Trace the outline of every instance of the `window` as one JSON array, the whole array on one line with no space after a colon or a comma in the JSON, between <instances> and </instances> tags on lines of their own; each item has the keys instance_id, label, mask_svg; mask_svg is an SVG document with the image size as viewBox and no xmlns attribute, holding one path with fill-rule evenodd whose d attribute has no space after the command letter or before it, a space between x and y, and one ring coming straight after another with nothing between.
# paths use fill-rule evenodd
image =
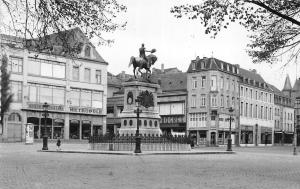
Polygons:
<instances>
[{"instance_id":1,"label":"window","mask_svg":"<svg viewBox=\"0 0 300 189\"><path fill-rule=\"evenodd\" d=\"M60 87L53 87L53 104L65 104L65 92L64 88Z\"/></svg>"},{"instance_id":2,"label":"window","mask_svg":"<svg viewBox=\"0 0 300 189\"><path fill-rule=\"evenodd\" d=\"M250 97L252 100L253 96L253 91L254 90L250 89Z\"/></svg>"},{"instance_id":3,"label":"window","mask_svg":"<svg viewBox=\"0 0 300 189\"><path fill-rule=\"evenodd\" d=\"M85 68L84 73L84 81L86 82L90 82L91 77L89 76L91 76L91 72L90 68Z\"/></svg>"},{"instance_id":4,"label":"window","mask_svg":"<svg viewBox=\"0 0 300 189\"><path fill-rule=\"evenodd\" d=\"M245 88L245 97L248 97L248 88Z\"/></svg>"},{"instance_id":5,"label":"window","mask_svg":"<svg viewBox=\"0 0 300 189\"><path fill-rule=\"evenodd\" d=\"M246 103L245 106L245 117L248 117L248 103Z\"/></svg>"},{"instance_id":6,"label":"window","mask_svg":"<svg viewBox=\"0 0 300 189\"><path fill-rule=\"evenodd\" d=\"M80 106L80 90L78 89L71 89L70 97L71 103L70 105L73 106Z\"/></svg>"},{"instance_id":7,"label":"window","mask_svg":"<svg viewBox=\"0 0 300 189\"><path fill-rule=\"evenodd\" d=\"M201 79L201 87L204 88L205 86L206 80L206 76L202 76Z\"/></svg>"},{"instance_id":8,"label":"window","mask_svg":"<svg viewBox=\"0 0 300 189\"><path fill-rule=\"evenodd\" d=\"M232 83L232 89L234 92L235 88L235 80L233 80Z\"/></svg>"},{"instance_id":9,"label":"window","mask_svg":"<svg viewBox=\"0 0 300 189\"><path fill-rule=\"evenodd\" d=\"M217 76L211 76L211 89L212 91L216 91L217 89L217 85L216 80L217 82Z\"/></svg>"},{"instance_id":10,"label":"window","mask_svg":"<svg viewBox=\"0 0 300 189\"><path fill-rule=\"evenodd\" d=\"M44 103L46 102L50 104L55 104L64 105L65 103L65 88L56 86L42 85L30 83L29 86L29 101L31 102L40 103Z\"/></svg>"},{"instance_id":11,"label":"window","mask_svg":"<svg viewBox=\"0 0 300 189\"><path fill-rule=\"evenodd\" d=\"M64 63L47 60L38 59L34 58L29 58L29 64L30 70L29 68L28 73L34 75L50 77L59 78L65 78L65 69L66 67Z\"/></svg>"},{"instance_id":12,"label":"window","mask_svg":"<svg viewBox=\"0 0 300 189\"><path fill-rule=\"evenodd\" d=\"M220 100L220 106L223 107L224 107L224 97L225 96L221 95Z\"/></svg>"},{"instance_id":13,"label":"window","mask_svg":"<svg viewBox=\"0 0 300 189\"><path fill-rule=\"evenodd\" d=\"M72 73L72 80L77 81L79 81L79 67L77 66L73 66Z\"/></svg>"},{"instance_id":14,"label":"window","mask_svg":"<svg viewBox=\"0 0 300 189\"><path fill-rule=\"evenodd\" d=\"M17 113L11 113L8 118L8 121L21 122L22 120L21 121L21 116Z\"/></svg>"},{"instance_id":15,"label":"window","mask_svg":"<svg viewBox=\"0 0 300 189\"><path fill-rule=\"evenodd\" d=\"M14 73L22 73L23 71L23 59L21 58L14 57L10 57L10 61L8 63L8 71L10 71Z\"/></svg>"},{"instance_id":16,"label":"window","mask_svg":"<svg viewBox=\"0 0 300 189\"><path fill-rule=\"evenodd\" d=\"M255 105L254 117L257 118L258 118L258 105Z\"/></svg>"},{"instance_id":17,"label":"window","mask_svg":"<svg viewBox=\"0 0 300 189\"><path fill-rule=\"evenodd\" d=\"M234 109L235 105L235 99L236 98L232 97L232 106Z\"/></svg>"},{"instance_id":18,"label":"window","mask_svg":"<svg viewBox=\"0 0 300 189\"><path fill-rule=\"evenodd\" d=\"M81 93L80 106L87 107L91 107L92 103L92 92L88 90L82 90Z\"/></svg>"},{"instance_id":19,"label":"window","mask_svg":"<svg viewBox=\"0 0 300 189\"><path fill-rule=\"evenodd\" d=\"M87 45L85 49L85 55L86 57L90 57L91 55L91 49L89 45Z\"/></svg>"},{"instance_id":20,"label":"window","mask_svg":"<svg viewBox=\"0 0 300 189\"><path fill-rule=\"evenodd\" d=\"M240 107L240 115L243 116L243 102L241 102Z\"/></svg>"},{"instance_id":21,"label":"window","mask_svg":"<svg viewBox=\"0 0 300 189\"><path fill-rule=\"evenodd\" d=\"M243 96L244 95L243 91L243 87L241 85L240 91L240 95Z\"/></svg>"},{"instance_id":22,"label":"window","mask_svg":"<svg viewBox=\"0 0 300 189\"><path fill-rule=\"evenodd\" d=\"M196 63L194 61L192 64L192 70L196 70Z\"/></svg>"},{"instance_id":23,"label":"window","mask_svg":"<svg viewBox=\"0 0 300 189\"><path fill-rule=\"evenodd\" d=\"M191 103L191 107L196 107L196 95L192 95Z\"/></svg>"},{"instance_id":24,"label":"window","mask_svg":"<svg viewBox=\"0 0 300 189\"><path fill-rule=\"evenodd\" d=\"M250 110L249 111L250 115L248 116L253 117L253 104L250 104Z\"/></svg>"},{"instance_id":25,"label":"window","mask_svg":"<svg viewBox=\"0 0 300 189\"><path fill-rule=\"evenodd\" d=\"M261 106L260 115L260 119L261 119L265 118L263 116L263 106Z\"/></svg>"},{"instance_id":26,"label":"window","mask_svg":"<svg viewBox=\"0 0 300 189\"><path fill-rule=\"evenodd\" d=\"M255 91L255 99L258 100L258 93L259 92Z\"/></svg>"},{"instance_id":27,"label":"window","mask_svg":"<svg viewBox=\"0 0 300 189\"><path fill-rule=\"evenodd\" d=\"M101 70L96 70L96 82L97 84L101 84Z\"/></svg>"},{"instance_id":28,"label":"window","mask_svg":"<svg viewBox=\"0 0 300 189\"><path fill-rule=\"evenodd\" d=\"M21 102L22 100L22 82L12 81L10 83L11 90L10 88L12 95L13 93L13 101L16 102Z\"/></svg>"},{"instance_id":29,"label":"window","mask_svg":"<svg viewBox=\"0 0 300 189\"><path fill-rule=\"evenodd\" d=\"M207 95L203 94L201 96L201 106L206 106L206 96Z\"/></svg>"},{"instance_id":30,"label":"window","mask_svg":"<svg viewBox=\"0 0 300 189\"><path fill-rule=\"evenodd\" d=\"M92 107L95 108L102 108L103 98L103 93L99 91L93 91L92 96Z\"/></svg>"},{"instance_id":31,"label":"window","mask_svg":"<svg viewBox=\"0 0 300 189\"><path fill-rule=\"evenodd\" d=\"M230 85L229 78L227 78L226 87L227 85L226 89L229 90L230 90Z\"/></svg>"},{"instance_id":32,"label":"window","mask_svg":"<svg viewBox=\"0 0 300 189\"><path fill-rule=\"evenodd\" d=\"M213 95L212 97L211 95L211 106L213 107L217 107L217 97Z\"/></svg>"},{"instance_id":33,"label":"window","mask_svg":"<svg viewBox=\"0 0 300 189\"><path fill-rule=\"evenodd\" d=\"M225 78L221 77L220 82L220 88L223 89L224 87L224 79ZM223 65L222 62L221 65Z\"/></svg>"},{"instance_id":34,"label":"window","mask_svg":"<svg viewBox=\"0 0 300 189\"><path fill-rule=\"evenodd\" d=\"M53 64L43 61L41 63L41 75L43 76L52 77L53 73Z\"/></svg>"},{"instance_id":35,"label":"window","mask_svg":"<svg viewBox=\"0 0 300 189\"><path fill-rule=\"evenodd\" d=\"M268 109L269 108L265 107L264 119L266 119L267 121L268 117Z\"/></svg>"},{"instance_id":36,"label":"window","mask_svg":"<svg viewBox=\"0 0 300 189\"><path fill-rule=\"evenodd\" d=\"M197 87L197 79L198 78L194 77L192 79L192 85L193 89L196 89Z\"/></svg>"},{"instance_id":37,"label":"window","mask_svg":"<svg viewBox=\"0 0 300 189\"><path fill-rule=\"evenodd\" d=\"M226 98L226 105L229 109L230 105L230 97L228 95Z\"/></svg>"}]
</instances>

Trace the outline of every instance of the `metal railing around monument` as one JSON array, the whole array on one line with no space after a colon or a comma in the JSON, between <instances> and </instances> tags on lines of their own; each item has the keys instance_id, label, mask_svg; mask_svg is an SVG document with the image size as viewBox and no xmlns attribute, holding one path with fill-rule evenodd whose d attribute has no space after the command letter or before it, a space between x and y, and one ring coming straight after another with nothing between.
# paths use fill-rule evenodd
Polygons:
<instances>
[{"instance_id":1,"label":"metal railing around monument","mask_svg":"<svg viewBox=\"0 0 300 189\"><path fill-rule=\"evenodd\" d=\"M176 151L184 149L185 151L189 146L189 150L193 142L189 136L183 136L163 135L140 135L141 137L142 150L151 151ZM108 134L106 135L91 136L89 139L89 143L92 150L119 150L121 151L126 150L130 151L135 149L135 140L136 139L135 135L110 135Z\"/></svg>"}]
</instances>

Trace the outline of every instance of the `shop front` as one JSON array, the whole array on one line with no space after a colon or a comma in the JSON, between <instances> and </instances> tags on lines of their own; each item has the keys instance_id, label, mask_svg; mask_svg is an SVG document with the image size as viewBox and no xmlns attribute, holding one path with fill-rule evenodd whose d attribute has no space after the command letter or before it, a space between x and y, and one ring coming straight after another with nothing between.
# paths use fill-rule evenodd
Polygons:
<instances>
[{"instance_id":1,"label":"shop front","mask_svg":"<svg viewBox=\"0 0 300 189\"><path fill-rule=\"evenodd\" d=\"M254 143L254 134L253 130L254 126L246 125L241 125L241 137L240 144L243 145L253 145Z\"/></svg>"}]
</instances>

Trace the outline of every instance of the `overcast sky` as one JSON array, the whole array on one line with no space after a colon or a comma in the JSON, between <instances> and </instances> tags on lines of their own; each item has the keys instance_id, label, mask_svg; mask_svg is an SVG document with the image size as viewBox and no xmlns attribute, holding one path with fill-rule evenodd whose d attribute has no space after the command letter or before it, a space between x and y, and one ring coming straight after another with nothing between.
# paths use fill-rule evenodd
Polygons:
<instances>
[{"instance_id":1,"label":"overcast sky","mask_svg":"<svg viewBox=\"0 0 300 189\"><path fill-rule=\"evenodd\" d=\"M251 59L247 54L245 50L249 41L247 37L247 31L238 25L231 25L228 30L223 30L214 40L208 35L204 35L204 28L200 25L199 20L177 19L170 12L171 5L186 4L192 0L165 0L161 1L145 0L120 0L118 1L127 6L127 13L121 15L121 19L127 21L127 30L115 32L109 35L116 41L110 47L106 46L102 46L98 47L98 51L109 64L108 71L114 74L118 74L122 71L132 74L132 67L128 68L129 60L131 56L138 56L138 50L143 42L148 49L156 48L158 60L153 67L160 68L162 63L165 65L165 68L176 67L185 72L191 60L197 56L202 57L214 57L229 63L238 64L245 69L256 69L263 77L267 82L274 85L280 89L283 87L285 78L288 72L293 86L296 78L300 76L299 74L296 76L296 66L291 64L288 68L282 68L284 62L274 65L261 64L257 65L253 64Z\"/></svg>"}]
</instances>

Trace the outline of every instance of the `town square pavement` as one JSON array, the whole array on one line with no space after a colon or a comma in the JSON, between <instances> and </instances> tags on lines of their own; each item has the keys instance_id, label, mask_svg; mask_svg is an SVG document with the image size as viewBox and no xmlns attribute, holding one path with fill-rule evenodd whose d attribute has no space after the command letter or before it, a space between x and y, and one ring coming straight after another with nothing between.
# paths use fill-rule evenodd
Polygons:
<instances>
[{"instance_id":1,"label":"town square pavement","mask_svg":"<svg viewBox=\"0 0 300 189\"><path fill-rule=\"evenodd\" d=\"M42 147L41 143L30 145L26 145L22 143L0 143L0 189L15 188L37 189L42 188L118 188L139 189L146 188L153 189L214 188L240 188L244 189L261 188L266 188L270 189L283 188L300 189L300 153L296 156L292 156L292 147L288 146L284 147L234 148L236 154L205 154L183 155L145 155L141 156L129 155L95 154L69 153L48 153L38 152ZM89 144L63 144L61 148L70 150L81 149L87 149ZM225 150L225 147L217 148L201 148L193 149L198 151L213 150L220 151ZM55 145L51 142L48 149L55 149Z\"/></svg>"}]
</instances>

